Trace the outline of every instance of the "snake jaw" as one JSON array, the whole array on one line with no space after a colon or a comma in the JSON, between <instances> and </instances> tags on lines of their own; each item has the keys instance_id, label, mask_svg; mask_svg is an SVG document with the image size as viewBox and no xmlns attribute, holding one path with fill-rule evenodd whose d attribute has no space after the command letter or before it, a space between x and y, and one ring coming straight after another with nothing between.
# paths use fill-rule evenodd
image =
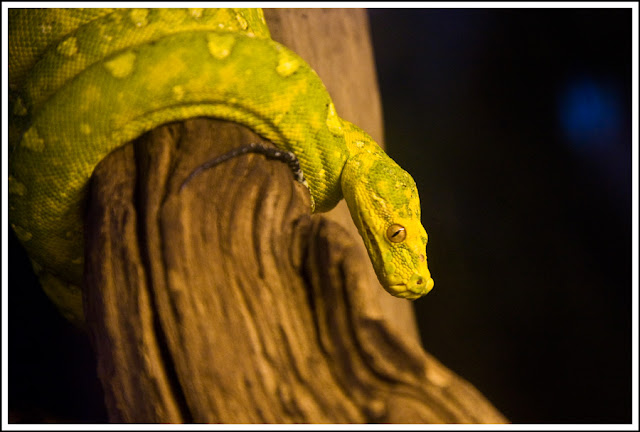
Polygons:
<instances>
[{"instance_id":1,"label":"snake jaw","mask_svg":"<svg viewBox=\"0 0 640 432\"><path fill-rule=\"evenodd\" d=\"M409 300L415 300L421 297L423 294L414 293L406 289L406 285L391 285L387 291L395 297L402 298Z\"/></svg>"},{"instance_id":2,"label":"snake jaw","mask_svg":"<svg viewBox=\"0 0 640 432\"><path fill-rule=\"evenodd\" d=\"M414 273L406 283L390 285L387 290L388 292L397 297L404 298L410 300L415 300L425 295L430 292L434 285L434 281L430 276L430 274L426 277L418 273Z\"/></svg>"}]
</instances>

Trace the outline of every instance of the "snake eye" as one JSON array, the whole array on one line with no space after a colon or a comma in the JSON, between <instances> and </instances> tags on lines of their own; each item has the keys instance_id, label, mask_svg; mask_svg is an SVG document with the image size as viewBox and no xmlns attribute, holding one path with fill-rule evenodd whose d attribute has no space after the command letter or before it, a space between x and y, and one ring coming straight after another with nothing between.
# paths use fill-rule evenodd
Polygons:
<instances>
[{"instance_id":1,"label":"snake eye","mask_svg":"<svg viewBox=\"0 0 640 432\"><path fill-rule=\"evenodd\" d=\"M406 232L405 228L401 225L397 224L392 224L387 230L386 235L390 242L399 243L405 240L406 236Z\"/></svg>"}]
</instances>

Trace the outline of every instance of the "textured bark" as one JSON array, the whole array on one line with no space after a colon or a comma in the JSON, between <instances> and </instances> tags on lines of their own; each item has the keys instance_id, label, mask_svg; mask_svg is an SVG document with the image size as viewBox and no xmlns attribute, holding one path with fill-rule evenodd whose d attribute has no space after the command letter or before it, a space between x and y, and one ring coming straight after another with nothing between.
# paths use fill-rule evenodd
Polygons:
<instances>
[{"instance_id":1,"label":"textured bark","mask_svg":"<svg viewBox=\"0 0 640 432\"><path fill-rule=\"evenodd\" d=\"M407 423L498 423L506 421L473 387L440 364L420 347L410 302L390 297L378 284L361 241L343 205L331 214L311 215L308 191L294 179L286 164L253 154L237 157L202 173L180 192L180 183L196 166L236 146L264 140L239 125L210 119L195 119L160 127L108 156L94 172L87 218L85 308L110 418L112 422L297 423L351 423L374 422ZM366 19L363 11L268 10L266 16L275 39L285 42L309 61L326 83L342 116L359 124L381 139L380 113Z\"/></svg>"}]
</instances>

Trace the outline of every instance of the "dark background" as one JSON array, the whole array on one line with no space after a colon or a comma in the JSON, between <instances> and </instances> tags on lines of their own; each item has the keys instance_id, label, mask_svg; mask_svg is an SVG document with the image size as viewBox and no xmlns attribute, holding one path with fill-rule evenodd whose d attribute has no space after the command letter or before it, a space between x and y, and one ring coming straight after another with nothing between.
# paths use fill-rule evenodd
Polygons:
<instances>
[{"instance_id":1,"label":"dark background","mask_svg":"<svg viewBox=\"0 0 640 432\"><path fill-rule=\"evenodd\" d=\"M385 119L386 151L415 178L421 195L423 222L429 235L428 261L436 285L432 293L414 303L425 349L479 388L513 423L614 423L631 421L631 9L506 9L392 10L376 9L369 12Z\"/></svg>"},{"instance_id":2,"label":"dark background","mask_svg":"<svg viewBox=\"0 0 640 432\"><path fill-rule=\"evenodd\" d=\"M428 296L414 303L425 348L442 362L475 385L514 423L629 423L631 417L631 9L371 9L370 20L384 110L387 152L414 176L422 197L423 221L429 234L428 258L436 286ZM29 263L11 232L9 271L10 324L9 328L10 422L107 422L93 355L87 340L64 321L38 287L35 276L19 271Z\"/></svg>"}]
</instances>

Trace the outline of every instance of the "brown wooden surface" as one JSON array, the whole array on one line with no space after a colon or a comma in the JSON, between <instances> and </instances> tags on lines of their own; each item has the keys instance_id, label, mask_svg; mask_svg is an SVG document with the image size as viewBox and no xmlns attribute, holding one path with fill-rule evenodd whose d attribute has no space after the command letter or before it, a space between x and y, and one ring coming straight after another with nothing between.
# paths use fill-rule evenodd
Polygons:
<instances>
[{"instance_id":1,"label":"brown wooden surface","mask_svg":"<svg viewBox=\"0 0 640 432\"><path fill-rule=\"evenodd\" d=\"M409 302L391 297L378 284L361 241L353 227L345 207L325 215L309 215L309 192L294 180L287 165L256 155L240 156L203 173L179 193L179 185L195 166L235 146L263 140L241 126L209 119L196 119L160 127L107 157L94 172L87 221L85 307L111 422L329 423L389 422L393 423L500 422L506 421L475 389L432 358L420 346ZM266 16L274 38L286 43L309 61L329 88L340 114L381 138L380 111L365 13L358 10L266 10Z\"/></svg>"}]
</instances>

